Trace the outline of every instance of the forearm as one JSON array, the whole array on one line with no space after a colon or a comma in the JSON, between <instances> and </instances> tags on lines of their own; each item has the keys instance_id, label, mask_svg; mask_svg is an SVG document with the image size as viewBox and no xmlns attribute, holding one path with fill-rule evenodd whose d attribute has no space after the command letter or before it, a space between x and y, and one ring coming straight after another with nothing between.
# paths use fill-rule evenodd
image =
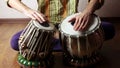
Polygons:
<instances>
[{"instance_id":1,"label":"forearm","mask_svg":"<svg viewBox=\"0 0 120 68\"><path fill-rule=\"evenodd\" d=\"M30 9L30 8L26 6L26 5L21 2L21 0L9 0L8 3L10 7L15 9L23 13L28 10Z\"/></svg>"},{"instance_id":2,"label":"forearm","mask_svg":"<svg viewBox=\"0 0 120 68\"><path fill-rule=\"evenodd\" d=\"M38 20L41 24L42 23L46 21L47 21L47 19L43 13L42 15L42 13L32 9L28 7L22 2L20 1L22 0L8 0L7 2L10 7L15 9L23 13L27 16L31 18L32 19Z\"/></svg>"},{"instance_id":3,"label":"forearm","mask_svg":"<svg viewBox=\"0 0 120 68\"><path fill-rule=\"evenodd\" d=\"M86 7L83 12L87 12L91 14L95 12L97 9L101 8L102 4L103 6L104 0L89 0L89 2L87 6Z\"/></svg>"}]
</instances>

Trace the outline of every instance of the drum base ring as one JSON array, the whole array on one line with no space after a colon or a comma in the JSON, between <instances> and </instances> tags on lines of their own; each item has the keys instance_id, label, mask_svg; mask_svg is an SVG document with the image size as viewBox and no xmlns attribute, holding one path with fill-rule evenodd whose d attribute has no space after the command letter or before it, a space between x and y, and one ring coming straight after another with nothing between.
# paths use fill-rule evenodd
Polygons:
<instances>
[{"instance_id":1,"label":"drum base ring","mask_svg":"<svg viewBox=\"0 0 120 68\"><path fill-rule=\"evenodd\" d=\"M93 54L91 57L87 57L85 56L81 58L73 58L70 56L69 56L64 53L63 56L63 64L67 66L80 67L89 67L93 66L102 60L102 57L100 53Z\"/></svg>"},{"instance_id":2,"label":"drum base ring","mask_svg":"<svg viewBox=\"0 0 120 68\"><path fill-rule=\"evenodd\" d=\"M53 58L54 60L54 56L53 55L49 56L50 57L44 60L36 61L30 61L26 60L23 56L22 58L22 54L21 56L19 53L18 58L17 60L19 61L17 61L20 66L20 68L49 68L53 66L54 62Z\"/></svg>"}]
</instances>

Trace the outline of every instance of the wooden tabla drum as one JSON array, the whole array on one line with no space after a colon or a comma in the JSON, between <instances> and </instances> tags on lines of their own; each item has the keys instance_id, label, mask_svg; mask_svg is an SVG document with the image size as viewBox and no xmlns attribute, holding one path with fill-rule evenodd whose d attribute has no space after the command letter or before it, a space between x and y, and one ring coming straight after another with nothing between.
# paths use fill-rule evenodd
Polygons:
<instances>
[{"instance_id":1,"label":"wooden tabla drum","mask_svg":"<svg viewBox=\"0 0 120 68\"><path fill-rule=\"evenodd\" d=\"M101 26L101 22L99 17L95 15L91 16L93 17L89 23L91 23L89 27L86 30L82 31L75 31L73 28L73 23L68 21L70 20L70 19L76 15L80 14L79 13L75 13L77 14L74 14L70 16L69 16L65 19L63 21L60 25L59 28L60 26L60 37L63 49L64 54L63 59L64 63L68 65L76 66L85 67L83 66L88 66L95 63L99 60L99 56L98 53L102 45L104 40L103 35L104 34L101 27L99 26Z\"/></svg>"},{"instance_id":2,"label":"wooden tabla drum","mask_svg":"<svg viewBox=\"0 0 120 68\"><path fill-rule=\"evenodd\" d=\"M19 50L18 61L21 66L21 67L26 68L26 67L29 68L38 68L51 66L53 63L53 57L52 53L53 45L53 37L55 30L55 28L53 24L49 23L39 23L39 22L35 20L31 20L25 28L20 36L19 41Z\"/></svg>"}]
</instances>

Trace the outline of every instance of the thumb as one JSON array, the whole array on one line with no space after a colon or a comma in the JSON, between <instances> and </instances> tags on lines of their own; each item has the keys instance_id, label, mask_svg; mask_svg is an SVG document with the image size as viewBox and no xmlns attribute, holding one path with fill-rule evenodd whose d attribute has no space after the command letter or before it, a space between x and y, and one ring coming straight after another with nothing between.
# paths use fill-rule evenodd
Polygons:
<instances>
[{"instance_id":1,"label":"thumb","mask_svg":"<svg viewBox=\"0 0 120 68\"><path fill-rule=\"evenodd\" d=\"M72 18L67 21L69 22L73 22L77 19L74 18Z\"/></svg>"},{"instance_id":2,"label":"thumb","mask_svg":"<svg viewBox=\"0 0 120 68\"><path fill-rule=\"evenodd\" d=\"M74 25L76 18L72 18L69 20L67 21L69 22L73 25Z\"/></svg>"}]
</instances>

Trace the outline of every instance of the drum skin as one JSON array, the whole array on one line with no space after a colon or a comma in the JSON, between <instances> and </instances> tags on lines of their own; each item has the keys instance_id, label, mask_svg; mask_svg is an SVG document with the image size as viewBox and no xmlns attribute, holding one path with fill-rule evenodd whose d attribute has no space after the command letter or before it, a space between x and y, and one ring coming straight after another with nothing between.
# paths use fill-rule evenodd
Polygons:
<instances>
[{"instance_id":1,"label":"drum skin","mask_svg":"<svg viewBox=\"0 0 120 68\"><path fill-rule=\"evenodd\" d=\"M78 66L83 67L91 65L97 63L100 59L99 52L103 44L104 38L104 34L100 24L101 24L99 17L93 15L94 17L92 18L94 18L92 22L91 23L93 22L93 24L91 24L90 28L83 32L77 31L76 32L73 28L73 25L69 24L71 22L66 22L75 15L77 14L72 14L74 15L69 16L64 20L63 21L61 25L60 23L60 37L63 49L64 54L63 55L63 60L66 65Z\"/></svg>"}]
</instances>

